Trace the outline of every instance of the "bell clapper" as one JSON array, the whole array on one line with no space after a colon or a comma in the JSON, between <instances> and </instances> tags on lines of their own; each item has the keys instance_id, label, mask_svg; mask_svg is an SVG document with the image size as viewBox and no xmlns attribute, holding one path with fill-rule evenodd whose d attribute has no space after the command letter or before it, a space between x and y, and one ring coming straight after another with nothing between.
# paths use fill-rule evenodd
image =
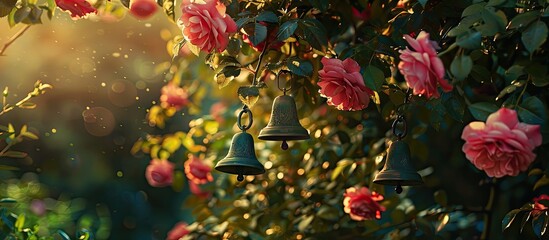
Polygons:
<instances>
[{"instance_id":1,"label":"bell clapper","mask_svg":"<svg viewBox=\"0 0 549 240\"><path fill-rule=\"evenodd\" d=\"M238 174L237 179L240 183L241 182L244 180L244 176L242 174Z\"/></svg>"},{"instance_id":2,"label":"bell clapper","mask_svg":"<svg viewBox=\"0 0 549 240\"><path fill-rule=\"evenodd\" d=\"M283 140L281 145L281 149L283 150L287 150L288 148L288 142L287 144L286 140Z\"/></svg>"},{"instance_id":3,"label":"bell clapper","mask_svg":"<svg viewBox=\"0 0 549 240\"><path fill-rule=\"evenodd\" d=\"M398 183L395 188L395 192L398 194L402 193L403 189L400 183Z\"/></svg>"}]
</instances>

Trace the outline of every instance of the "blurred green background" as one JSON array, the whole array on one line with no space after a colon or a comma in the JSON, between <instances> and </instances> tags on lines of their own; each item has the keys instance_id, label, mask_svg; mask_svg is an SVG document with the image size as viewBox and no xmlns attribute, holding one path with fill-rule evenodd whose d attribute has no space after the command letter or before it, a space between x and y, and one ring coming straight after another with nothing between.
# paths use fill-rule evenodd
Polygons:
<instances>
[{"instance_id":1,"label":"blurred green background","mask_svg":"<svg viewBox=\"0 0 549 240\"><path fill-rule=\"evenodd\" d=\"M27 141L17 145L15 149L29 153L28 157L21 159L2 158L2 164L20 167L18 171L0 171L3 179L18 178L27 172L34 172L37 178L48 190L48 195L55 198L64 195L70 198L84 198L86 211L106 208L111 215L112 227L110 235L111 239L151 239L152 234L162 239L175 222L185 216L180 206L181 202L167 197L183 199L187 193L174 194L170 188L151 188L144 179L144 170L148 162L147 158L131 155L130 150L135 141L146 132L152 132L146 121L146 111L160 95L160 88L165 84L163 75L170 58L166 49L166 41L181 31L160 14L144 22L128 16L116 23L110 23L100 19L73 21L66 13L58 12L48 24L34 25L19 39L14 42L0 59L0 83L10 89L9 101L13 102L25 96L36 80L53 85L53 89L33 100L38 108L31 110L16 109L0 118L0 124L12 123L18 130L24 123L41 138L37 141ZM6 21L0 21L0 43L4 43L23 26L9 28ZM188 126L183 120L173 128L184 128Z\"/></svg>"}]
</instances>

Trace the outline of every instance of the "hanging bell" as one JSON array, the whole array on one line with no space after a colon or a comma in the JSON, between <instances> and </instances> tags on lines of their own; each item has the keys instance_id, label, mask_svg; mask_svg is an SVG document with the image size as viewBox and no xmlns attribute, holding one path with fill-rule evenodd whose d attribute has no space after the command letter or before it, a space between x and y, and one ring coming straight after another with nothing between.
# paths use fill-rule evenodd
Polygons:
<instances>
[{"instance_id":1,"label":"hanging bell","mask_svg":"<svg viewBox=\"0 0 549 240\"><path fill-rule=\"evenodd\" d=\"M253 121L251 112L246 106L240 113L238 117L237 124L242 131L233 136L230 148L226 157L222 159L216 164L215 169L222 172L238 175L237 180L242 182L244 179L244 175L256 175L265 173L265 170L263 166L258 160L255 153L253 137L245 131L250 128ZM248 125L241 126L241 118L244 113L248 113L250 117L250 120Z\"/></svg>"},{"instance_id":2,"label":"hanging bell","mask_svg":"<svg viewBox=\"0 0 549 240\"><path fill-rule=\"evenodd\" d=\"M287 88L283 88L284 95L279 96L274 99L270 120L267 126L260 131L258 138L262 140L273 141L282 141L281 149L288 150L288 145L286 141L291 140L305 140L310 138L308 130L301 126L298 116L295 100L290 96L286 95ZM279 80L277 76L278 85L279 84Z\"/></svg>"},{"instance_id":3,"label":"hanging bell","mask_svg":"<svg viewBox=\"0 0 549 240\"><path fill-rule=\"evenodd\" d=\"M388 151L385 164L382 170L378 173L373 181L375 183L383 185L389 185L396 186L395 190L399 195L402 191L402 186L414 186L423 184L423 181L421 177L415 170L411 164L410 150L408 144L400 140L406 135L405 131L397 134L395 129L397 124L402 121L405 127L404 117L400 116L393 124L393 133L399 138L390 144Z\"/></svg>"}]
</instances>

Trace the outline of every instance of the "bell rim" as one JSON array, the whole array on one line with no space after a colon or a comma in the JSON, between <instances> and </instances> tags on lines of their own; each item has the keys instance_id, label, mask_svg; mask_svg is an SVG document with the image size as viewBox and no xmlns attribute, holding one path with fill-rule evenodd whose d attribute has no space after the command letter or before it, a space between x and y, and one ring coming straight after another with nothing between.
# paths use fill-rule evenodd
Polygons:
<instances>
[{"instance_id":1,"label":"bell rim","mask_svg":"<svg viewBox=\"0 0 549 240\"><path fill-rule=\"evenodd\" d=\"M227 164L233 162L240 161L238 157L228 157L230 158L225 158L219 161L214 168L215 170L226 173L238 175L240 174L245 175L255 175L264 174L266 171L263 165L256 159L257 163L258 164L245 164L239 163L242 164L237 167L242 168L239 171L235 170L237 166L233 164Z\"/></svg>"},{"instance_id":2,"label":"bell rim","mask_svg":"<svg viewBox=\"0 0 549 240\"><path fill-rule=\"evenodd\" d=\"M390 185L394 186L398 185L405 186L413 186L422 185L424 182L421 176L416 172L406 172L391 170L387 170L381 172L376 175L373 181L374 183L384 185Z\"/></svg>"},{"instance_id":3,"label":"bell rim","mask_svg":"<svg viewBox=\"0 0 549 240\"><path fill-rule=\"evenodd\" d=\"M267 126L261 130L258 136L258 139L263 140L272 141L295 140L305 140L310 139L310 135L307 129L300 127L286 127L276 126L278 127ZM280 129L284 128L284 131L288 131L288 133L280 133ZM290 133L290 131L294 131L294 133Z\"/></svg>"}]
</instances>

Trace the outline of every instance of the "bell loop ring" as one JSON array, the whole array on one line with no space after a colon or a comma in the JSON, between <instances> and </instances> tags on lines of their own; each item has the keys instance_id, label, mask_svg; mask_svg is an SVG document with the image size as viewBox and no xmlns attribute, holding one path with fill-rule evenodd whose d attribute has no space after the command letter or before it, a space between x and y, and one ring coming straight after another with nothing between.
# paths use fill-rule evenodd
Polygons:
<instances>
[{"instance_id":1,"label":"bell loop ring","mask_svg":"<svg viewBox=\"0 0 549 240\"><path fill-rule=\"evenodd\" d=\"M281 73L286 72L284 73L289 73L291 78L290 80L292 80L293 76L293 75L290 71L286 70L280 70L278 74L277 75L277 86L279 90L283 91L283 94L286 95L286 92L290 90L291 90L291 86L290 84L290 88L286 88L286 87L281 88L280 83L280 77Z\"/></svg>"},{"instance_id":2,"label":"bell loop ring","mask_svg":"<svg viewBox=\"0 0 549 240\"><path fill-rule=\"evenodd\" d=\"M253 123L253 117L252 113L246 105L240 112L237 119L237 127L243 131L245 131L249 129ZM249 115L249 120L248 124L244 125L242 125L242 117L245 113Z\"/></svg>"},{"instance_id":3,"label":"bell loop ring","mask_svg":"<svg viewBox=\"0 0 549 240\"><path fill-rule=\"evenodd\" d=\"M393 135L397 137L400 140L404 138L407 134L407 124L404 116L400 115L399 115L392 124L392 129ZM397 130L398 125L400 125L402 126L402 130L400 131Z\"/></svg>"}]
</instances>

